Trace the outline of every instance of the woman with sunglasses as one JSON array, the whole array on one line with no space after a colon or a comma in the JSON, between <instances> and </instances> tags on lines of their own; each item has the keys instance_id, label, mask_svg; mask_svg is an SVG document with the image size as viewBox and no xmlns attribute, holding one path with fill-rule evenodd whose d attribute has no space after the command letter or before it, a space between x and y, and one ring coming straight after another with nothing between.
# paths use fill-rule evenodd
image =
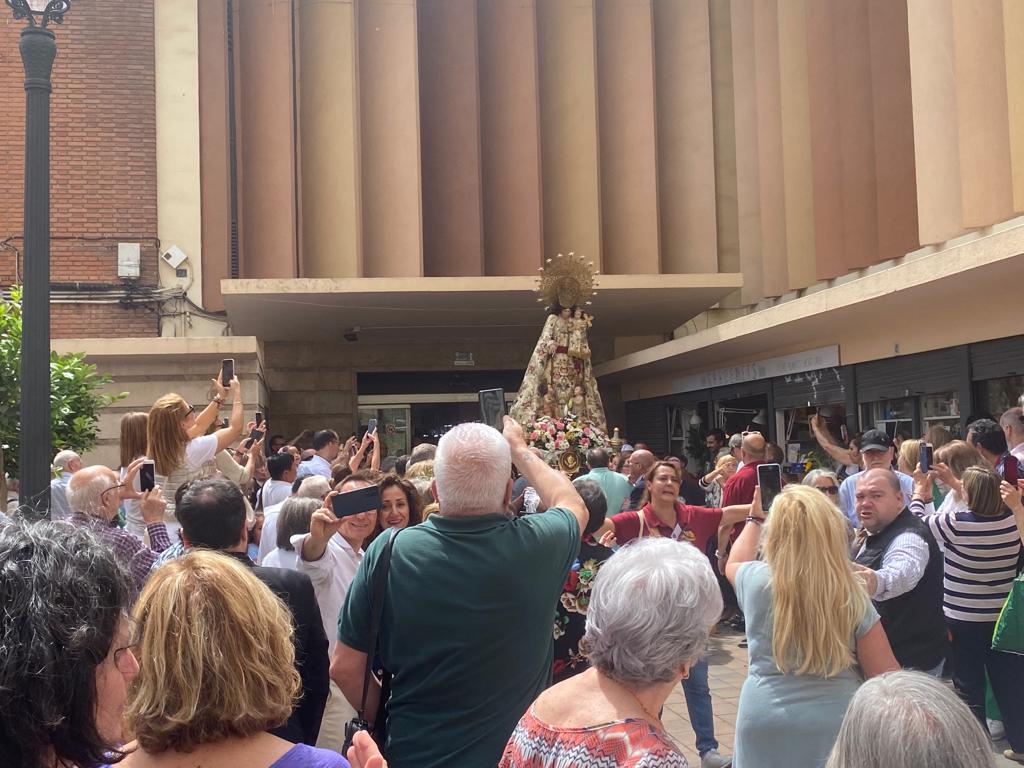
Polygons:
<instances>
[{"instance_id":1,"label":"woman with sunglasses","mask_svg":"<svg viewBox=\"0 0 1024 768\"><path fill-rule=\"evenodd\" d=\"M838 505L839 482L836 474L830 470L822 469L813 469L802 479L802 484L808 486L816 488L824 494L834 505Z\"/></svg>"},{"instance_id":2,"label":"woman with sunglasses","mask_svg":"<svg viewBox=\"0 0 1024 768\"><path fill-rule=\"evenodd\" d=\"M180 528L174 516L174 490L190 479L215 472L213 462L218 453L227 448L241 435L244 424L244 407L237 377L233 378L226 387L221 384L219 373L213 384L216 393L211 401L200 413L177 393L169 393L158 399L150 410L147 427L147 457L154 460L158 484L163 487L167 504L166 519L169 535L174 539L173 534ZM216 420L221 406L229 392L233 399L229 425L206 435L207 431Z\"/></svg>"}]
</instances>

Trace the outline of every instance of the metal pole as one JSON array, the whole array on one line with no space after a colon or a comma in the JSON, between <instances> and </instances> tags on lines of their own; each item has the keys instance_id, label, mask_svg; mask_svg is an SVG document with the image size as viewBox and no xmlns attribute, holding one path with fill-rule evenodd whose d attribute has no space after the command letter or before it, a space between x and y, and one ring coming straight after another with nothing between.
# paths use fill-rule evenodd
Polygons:
<instances>
[{"instance_id":1,"label":"metal pole","mask_svg":"<svg viewBox=\"0 0 1024 768\"><path fill-rule=\"evenodd\" d=\"M50 270L50 102L52 66L56 55L55 35L49 30L38 26L27 26L21 33L20 50L25 73L26 109L26 144L24 178L24 275L22 356L20 370L21 403L19 472L21 505L45 514L49 511L52 449L49 358L50 354L49 276Z\"/></svg>"}]
</instances>

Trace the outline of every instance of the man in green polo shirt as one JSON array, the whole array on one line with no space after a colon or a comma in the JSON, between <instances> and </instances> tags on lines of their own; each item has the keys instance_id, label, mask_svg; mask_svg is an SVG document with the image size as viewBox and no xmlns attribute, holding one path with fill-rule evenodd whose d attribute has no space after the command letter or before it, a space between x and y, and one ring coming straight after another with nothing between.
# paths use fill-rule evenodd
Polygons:
<instances>
[{"instance_id":1,"label":"man in green polo shirt","mask_svg":"<svg viewBox=\"0 0 1024 768\"><path fill-rule=\"evenodd\" d=\"M528 451L520 425L506 416L503 435L483 424L460 424L438 441L433 489L441 510L422 524L404 530L395 538L379 635L380 660L393 675L388 711L387 757L391 768L482 767L497 765L510 734L531 703L550 682L552 663L552 627L562 586L579 550L581 533L589 519L586 507L568 479ZM372 601L372 574L388 537L380 536L369 549L348 592L339 620L338 642L332 658L331 677L357 709L362 693ZM513 461L548 508L545 512L516 519L508 517ZM373 685L366 709L368 720L376 713L381 689Z\"/></svg>"},{"instance_id":2,"label":"man in green polo shirt","mask_svg":"<svg viewBox=\"0 0 1024 768\"><path fill-rule=\"evenodd\" d=\"M577 479L584 479L593 480L601 486L607 501L608 516L621 512L624 503L630 496L633 486L627 478L620 473L608 469L610 458L608 451L603 448L593 448L588 451L586 456L588 465L591 469L589 473Z\"/></svg>"}]
</instances>

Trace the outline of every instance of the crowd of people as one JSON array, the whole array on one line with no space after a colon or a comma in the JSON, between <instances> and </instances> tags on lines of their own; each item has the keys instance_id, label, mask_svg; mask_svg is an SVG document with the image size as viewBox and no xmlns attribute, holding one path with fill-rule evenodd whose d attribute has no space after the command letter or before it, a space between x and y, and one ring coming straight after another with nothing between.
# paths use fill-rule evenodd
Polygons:
<instances>
[{"instance_id":1,"label":"crowd of people","mask_svg":"<svg viewBox=\"0 0 1024 768\"><path fill-rule=\"evenodd\" d=\"M966 441L934 429L919 440L870 429L841 446L818 419L810 426L834 463L793 479L764 510L757 467L782 461L782 451L757 432L706 435L707 462L691 475L683 457L657 455L644 443L591 449L577 478L569 478L527 445L521 427L507 416L502 433L484 424L461 424L407 456L385 457L376 431L345 439L327 428L288 439L245 419L239 382L216 379L202 409L173 393L122 419L119 469L87 464L71 449L55 456L49 520L33 520L12 511L0 524L0 763L18 768L92 768L105 765L287 768L481 766L686 766L686 758L661 721L667 699L681 685L702 768L993 766L989 737L1009 741L1006 757L1024 764L1024 650L1003 626L1024 559L1023 484L1024 425L1021 409L969 422ZM740 694L732 756L717 742L707 657L710 637L730 626L742 632L750 668ZM352 514L336 514L336 501L375 499ZM921 442L934 445L934 464L921 467ZM145 491L140 477L148 465L156 484Z\"/></svg>"}]
</instances>

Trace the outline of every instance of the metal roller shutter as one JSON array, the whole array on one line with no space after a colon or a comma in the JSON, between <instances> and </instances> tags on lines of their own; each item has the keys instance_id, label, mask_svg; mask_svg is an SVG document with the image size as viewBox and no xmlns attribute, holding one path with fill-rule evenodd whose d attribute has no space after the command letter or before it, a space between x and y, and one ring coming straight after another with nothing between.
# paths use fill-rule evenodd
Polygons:
<instances>
[{"instance_id":1,"label":"metal roller shutter","mask_svg":"<svg viewBox=\"0 0 1024 768\"><path fill-rule=\"evenodd\" d=\"M846 383L841 368L832 367L812 371L797 373L773 379L772 384L775 409L780 409L844 403L846 399Z\"/></svg>"},{"instance_id":2,"label":"metal roller shutter","mask_svg":"<svg viewBox=\"0 0 1024 768\"><path fill-rule=\"evenodd\" d=\"M972 379L976 381L1020 375L1024 375L1024 336L1016 336L983 343L971 344L970 352Z\"/></svg>"},{"instance_id":3,"label":"metal roller shutter","mask_svg":"<svg viewBox=\"0 0 1024 768\"><path fill-rule=\"evenodd\" d=\"M864 402L910 397L925 394L958 390L962 350L956 347L859 364L855 367L857 387L857 401Z\"/></svg>"},{"instance_id":4,"label":"metal roller shutter","mask_svg":"<svg viewBox=\"0 0 1024 768\"><path fill-rule=\"evenodd\" d=\"M641 441L647 443L651 451L659 455L668 451L668 401L665 397L645 400L629 401L625 403L627 423L626 435L630 441Z\"/></svg>"}]
</instances>

